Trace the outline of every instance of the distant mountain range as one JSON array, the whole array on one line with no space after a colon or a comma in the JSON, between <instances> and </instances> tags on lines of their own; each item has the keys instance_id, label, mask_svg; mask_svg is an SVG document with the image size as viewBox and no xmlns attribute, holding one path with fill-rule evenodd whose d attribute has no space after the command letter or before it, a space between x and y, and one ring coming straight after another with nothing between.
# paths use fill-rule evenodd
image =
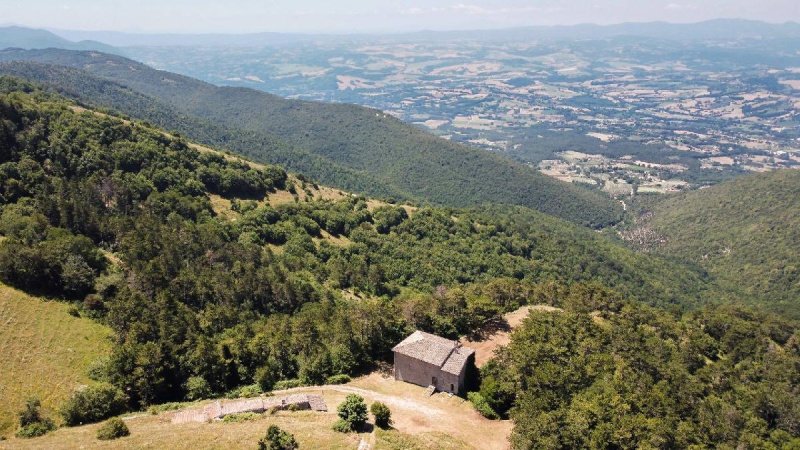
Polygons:
<instances>
[{"instance_id":1,"label":"distant mountain range","mask_svg":"<svg viewBox=\"0 0 800 450\"><path fill-rule=\"evenodd\" d=\"M321 40L376 41L475 40L490 41L587 39L604 39L622 36L633 36L684 41L689 40L785 39L800 39L800 24L793 22L778 24L739 19L718 19L697 23L679 24L663 22L629 23L610 25L585 24L564 26L538 26L490 30L436 31L424 31L409 33L381 34L322 34L276 33L271 32L236 34L212 33L190 34L168 33L132 33L112 31L40 30L18 27L0 28L0 48L15 47L28 49L37 48L59 48L75 50L97 50L111 53L122 54L115 47L150 46L258 47L317 41Z\"/></svg>"},{"instance_id":2,"label":"distant mountain range","mask_svg":"<svg viewBox=\"0 0 800 450\"><path fill-rule=\"evenodd\" d=\"M63 38L49 31L36 29L12 26L10 27L0 27L0 49L7 48L35 49L52 48L57 48L71 50L93 50L116 53L120 52L111 46L103 43L91 40L80 40L77 42Z\"/></svg>"}]
</instances>

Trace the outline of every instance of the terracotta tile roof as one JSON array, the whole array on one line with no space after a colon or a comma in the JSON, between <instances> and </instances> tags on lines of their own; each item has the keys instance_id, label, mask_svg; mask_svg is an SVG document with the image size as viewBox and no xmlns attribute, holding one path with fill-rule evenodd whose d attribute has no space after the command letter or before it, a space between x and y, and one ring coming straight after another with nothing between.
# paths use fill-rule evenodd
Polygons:
<instances>
[{"instance_id":1,"label":"terracotta tile roof","mask_svg":"<svg viewBox=\"0 0 800 450\"><path fill-rule=\"evenodd\" d=\"M462 371L470 355L474 354L476 352L470 348L460 347L455 349L442 367L441 367L444 372L450 373L458 376Z\"/></svg>"},{"instance_id":2,"label":"terracotta tile roof","mask_svg":"<svg viewBox=\"0 0 800 450\"><path fill-rule=\"evenodd\" d=\"M443 371L457 375L461 373L469 355L473 354L474 350L468 348L460 347L458 342L420 331L415 331L392 349L393 351L436 366L441 368Z\"/></svg>"}]
</instances>

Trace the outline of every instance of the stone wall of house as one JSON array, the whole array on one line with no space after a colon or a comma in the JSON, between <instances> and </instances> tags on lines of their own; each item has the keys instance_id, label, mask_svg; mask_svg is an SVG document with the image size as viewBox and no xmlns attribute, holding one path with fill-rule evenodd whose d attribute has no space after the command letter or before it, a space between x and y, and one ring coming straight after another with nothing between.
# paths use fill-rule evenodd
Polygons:
<instances>
[{"instance_id":1,"label":"stone wall of house","mask_svg":"<svg viewBox=\"0 0 800 450\"><path fill-rule=\"evenodd\" d=\"M459 393L464 384L463 377L443 372L439 367L405 355L394 353L394 371L395 379L426 387L433 384L435 376L435 386L438 391L447 392Z\"/></svg>"}]
</instances>

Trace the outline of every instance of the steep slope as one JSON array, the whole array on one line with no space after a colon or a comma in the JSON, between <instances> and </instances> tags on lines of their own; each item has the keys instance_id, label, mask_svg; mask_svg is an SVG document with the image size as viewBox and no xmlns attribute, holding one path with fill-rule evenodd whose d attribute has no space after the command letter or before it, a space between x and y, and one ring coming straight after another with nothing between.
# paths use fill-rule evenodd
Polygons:
<instances>
[{"instance_id":1,"label":"steep slope","mask_svg":"<svg viewBox=\"0 0 800 450\"><path fill-rule=\"evenodd\" d=\"M653 248L655 252L686 260L705 268L724 286L753 302L764 303L776 310L800 317L800 255L797 248L800 241L800 171L786 170L746 176L706 189L670 197L654 205L630 236L646 237L638 244Z\"/></svg>"},{"instance_id":2,"label":"steep slope","mask_svg":"<svg viewBox=\"0 0 800 450\"><path fill-rule=\"evenodd\" d=\"M56 69L31 70L31 66L3 65L2 73L31 77L85 102L114 109L150 121L156 112L140 115L142 95L181 114L179 118L159 110L160 124L180 131L190 137L212 145L228 145L230 149L263 161L279 163L333 186L380 196L393 193L401 197L458 207L490 203L501 203L525 206L584 225L599 227L616 221L621 213L619 207L603 194L550 179L527 167L503 157L443 140L375 110L354 106L287 100L251 89L219 87L182 76L156 70L124 58L93 52L72 52L55 50L33 51L8 50L0 53L0 61L26 60L76 68L86 72L82 74L55 74ZM352 177L332 175L324 164L304 162L309 153L330 162L331 168L343 168L371 176L377 183L367 179L355 184ZM283 154L273 154L274 147L252 146L238 138L226 138L231 134L244 134L252 142L282 142ZM127 93L112 102L99 100L98 91L110 88L109 81L117 84L118 91ZM208 121L218 128L200 126Z\"/></svg>"},{"instance_id":3,"label":"steep slope","mask_svg":"<svg viewBox=\"0 0 800 450\"><path fill-rule=\"evenodd\" d=\"M0 376L0 436L11 436L17 425L16 413L22 409L27 398L39 397L47 415L54 416L58 408L72 391L81 385L91 383L86 372L92 363L109 354L111 345L109 329L87 318L78 318L70 315L66 304L30 296L0 283L0 354L3 362Z\"/></svg>"}]
</instances>

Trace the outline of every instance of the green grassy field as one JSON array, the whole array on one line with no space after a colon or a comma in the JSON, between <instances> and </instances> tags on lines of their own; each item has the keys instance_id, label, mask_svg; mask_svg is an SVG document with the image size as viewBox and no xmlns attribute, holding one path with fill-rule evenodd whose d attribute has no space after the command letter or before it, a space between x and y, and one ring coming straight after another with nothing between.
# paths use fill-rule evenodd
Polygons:
<instances>
[{"instance_id":1,"label":"green grassy field","mask_svg":"<svg viewBox=\"0 0 800 450\"><path fill-rule=\"evenodd\" d=\"M45 415L56 418L58 408L75 387L90 382L86 374L87 367L96 359L110 351L110 330L90 319L73 317L68 312L69 306L63 303L35 298L0 283L0 354L2 358L0 373L0 435L10 437L17 430L16 414L22 407L27 397L35 396L41 399Z\"/></svg>"}]
</instances>

